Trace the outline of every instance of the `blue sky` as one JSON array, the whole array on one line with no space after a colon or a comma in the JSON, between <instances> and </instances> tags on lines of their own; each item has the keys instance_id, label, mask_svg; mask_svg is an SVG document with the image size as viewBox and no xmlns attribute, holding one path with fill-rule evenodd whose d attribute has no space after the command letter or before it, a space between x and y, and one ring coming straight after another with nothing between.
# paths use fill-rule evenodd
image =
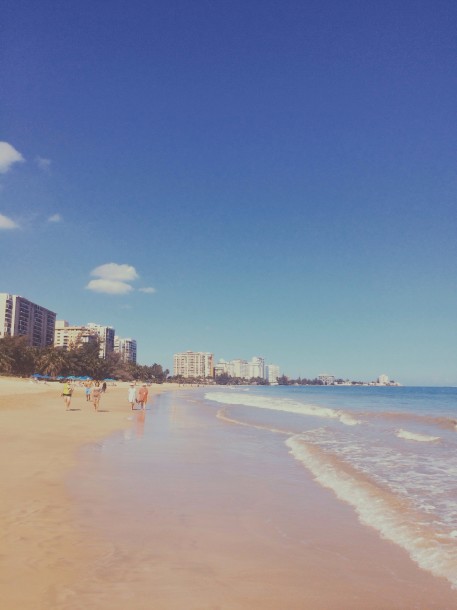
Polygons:
<instances>
[{"instance_id":1,"label":"blue sky","mask_svg":"<svg viewBox=\"0 0 457 610\"><path fill-rule=\"evenodd\" d=\"M457 7L454 2L215 1L128 1L63 3L6 1L2 10L0 132L0 291L20 294L47 307L72 324L91 322L113 325L120 336L137 338L140 363L158 362L171 369L173 352L190 349L214 352L216 360L261 355L291 377L331 373L344 378L370 380L383 373L405 384L457 384L456 56Z\"/></svg>"}]
</instances>

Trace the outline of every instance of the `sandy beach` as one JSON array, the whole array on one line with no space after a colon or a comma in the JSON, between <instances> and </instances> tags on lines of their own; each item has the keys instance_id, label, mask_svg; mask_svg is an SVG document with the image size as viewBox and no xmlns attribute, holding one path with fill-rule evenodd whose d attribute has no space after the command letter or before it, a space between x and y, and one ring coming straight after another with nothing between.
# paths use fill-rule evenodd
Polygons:
<instances>
[{"instance_id":1,"label":"sandy beach","mask_svg":"<svg viewBox=\"0 0 457 610\"><path fill-rule=\"evenodd\" d=\"M63 482L66 474L74 465L77 449L87 443L92 443L116 431L131 426L131 411L127 401L127 384L111 387L101 401L101 412L95 413L91 403L86 402L83 388L77 386L71 405L71 410L67 412L61 396L62 386L56 383L33 383L27 380L0 377L0 422L1 436L0 451L2 470L0 499L1 551L0 588L1 606L10 610L57 608L59 592L76 579L88 556L87 546L72 523L70 501ZM156 385L149 389L150 397L171 387Z\"/></svg>"},{"instance_id":2,"label":"sandy beach","mask_svg":"<svg viewBox=\"0 0 457 610\"><path fill-rule=\"evenodd\" d=\"M216 418L194 390L166 391L170 386L151 387L156 397L145 414L129 411L126 387L109 388L102 400L102 412L95 414L82 389L77 389L70 412L65 412L58 385L0 380L0 410L2 470L0 587L3 607L18 610L60 609L133 610L331 610L456 609L457 594L446 581L420 569L400 547L381 539L375 530L361 525L352 509L315 483L309 473L287 454L283 441L242 429Z\"/></svg>"}]
</instances>

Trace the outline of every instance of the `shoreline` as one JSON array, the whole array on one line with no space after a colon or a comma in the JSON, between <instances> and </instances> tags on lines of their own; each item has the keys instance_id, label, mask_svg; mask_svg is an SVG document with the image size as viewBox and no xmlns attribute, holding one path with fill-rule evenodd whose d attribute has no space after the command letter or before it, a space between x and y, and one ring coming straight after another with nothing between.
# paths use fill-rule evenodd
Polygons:
<instances>
[{"instance_id":1,"label":"shoreline","mask_svg":"<svg viewBox=\"0 0 457 610\"><path fill-rule=\"evenodd\" d=\"M128 383L121 383L115 387L108 386L107 393L101 398L100 412L94 412L92 403L86 402L83 387L76 387L70 409L67 413L61 394L62 386L58 383L35 383L23 379L0 377L0 426L2 441L0 445L0 459L5 466L2 470L2 486L0 496L0 546L2 550L0 565L0 593L4 606L16 610L47 610L51 607L48 600L49 593L70 585L87 557L84 541L71 520L71 502L64 482L66 476L76 464L78 451L86 445L96 442L132 425L132 413L127 399ZM176 390L174 383L149 387L149 404L159 393Z\"/></svg>"},{"instance_id":2,"label":"shoreline","mask_svg":"<svg viewBox=\"0 0 457 610\"><path fill-rule=\"evenodd\" d=\"M0 594L5 607L17 610L172 610L214 608L225 610L333 610L449 609L456 607L457 594L446 582L420 569L399 546L381 538L376 531L361 524L351 507L320 486L306 469L291 457L281 438L220 421L213 410L192 387L151 386L148 412L131 412L127 398L128 382L108 389L98 414L85 399L84 388L78 388L71 404L75 411L66 412L58 384L35 384L28 381L0 379L0 454L5 465L0 496Z\"/></svg>"}]
</instances>

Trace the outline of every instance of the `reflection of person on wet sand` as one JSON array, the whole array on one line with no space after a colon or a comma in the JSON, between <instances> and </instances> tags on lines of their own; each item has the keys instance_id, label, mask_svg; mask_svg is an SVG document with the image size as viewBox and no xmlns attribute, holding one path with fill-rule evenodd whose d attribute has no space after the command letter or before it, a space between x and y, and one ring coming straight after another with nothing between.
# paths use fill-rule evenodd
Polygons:
<instances>
[{"instance_id":1,"label":"reflection of person on wet sand","mask_svg":"<svg viewBox=\"0 0 457 610\"><path fill-rule=\"evenodd\" d=\"M136 391L135 384L132 382L129 387L128 396L128 401L130 404L132 410L134 410L134 406L136 401Z\"/></svg>"},{"instance_id":2,"label":"reflection of person on wet sand","mask_svg":"<svg viewBox=\"0 0 457 610\"><path fill-rule=\"evenodd\" d=\"M92 392L92 400L94 405L94 409L97 410L100 402L101 393L102 393L99 382L96 382Z\"/></svg>"},{"instance_id":3,"label":"reflection of person on wet sand","mask_svg":"<svg viewBox=\"0 0 457 610\"><path fill-rule=\"evenodd\" d=\"M142 410L136 414L135 421L135 433L137 437L142 437L144 432L145 416L146 416L145 411Z\"/></svg>"}]
</instances>

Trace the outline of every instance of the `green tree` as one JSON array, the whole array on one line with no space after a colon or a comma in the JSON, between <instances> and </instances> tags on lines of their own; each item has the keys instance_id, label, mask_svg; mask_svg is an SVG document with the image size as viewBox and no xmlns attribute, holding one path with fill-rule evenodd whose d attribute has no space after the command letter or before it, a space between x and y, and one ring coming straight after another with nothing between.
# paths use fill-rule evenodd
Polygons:
<instances>
[{"instance_id":1,"label":"green tree","mask_svg":"<svg viewBox=\"0 0 457 610\"><path fill-rule=\"evenodd\" d=\"M68 356L66 352L60 348L55 348L49 347L41 351L37 361L37 368L40 373L52 376L57 376L64 372L68 364Z\"/></svg>"}]
</instances>

